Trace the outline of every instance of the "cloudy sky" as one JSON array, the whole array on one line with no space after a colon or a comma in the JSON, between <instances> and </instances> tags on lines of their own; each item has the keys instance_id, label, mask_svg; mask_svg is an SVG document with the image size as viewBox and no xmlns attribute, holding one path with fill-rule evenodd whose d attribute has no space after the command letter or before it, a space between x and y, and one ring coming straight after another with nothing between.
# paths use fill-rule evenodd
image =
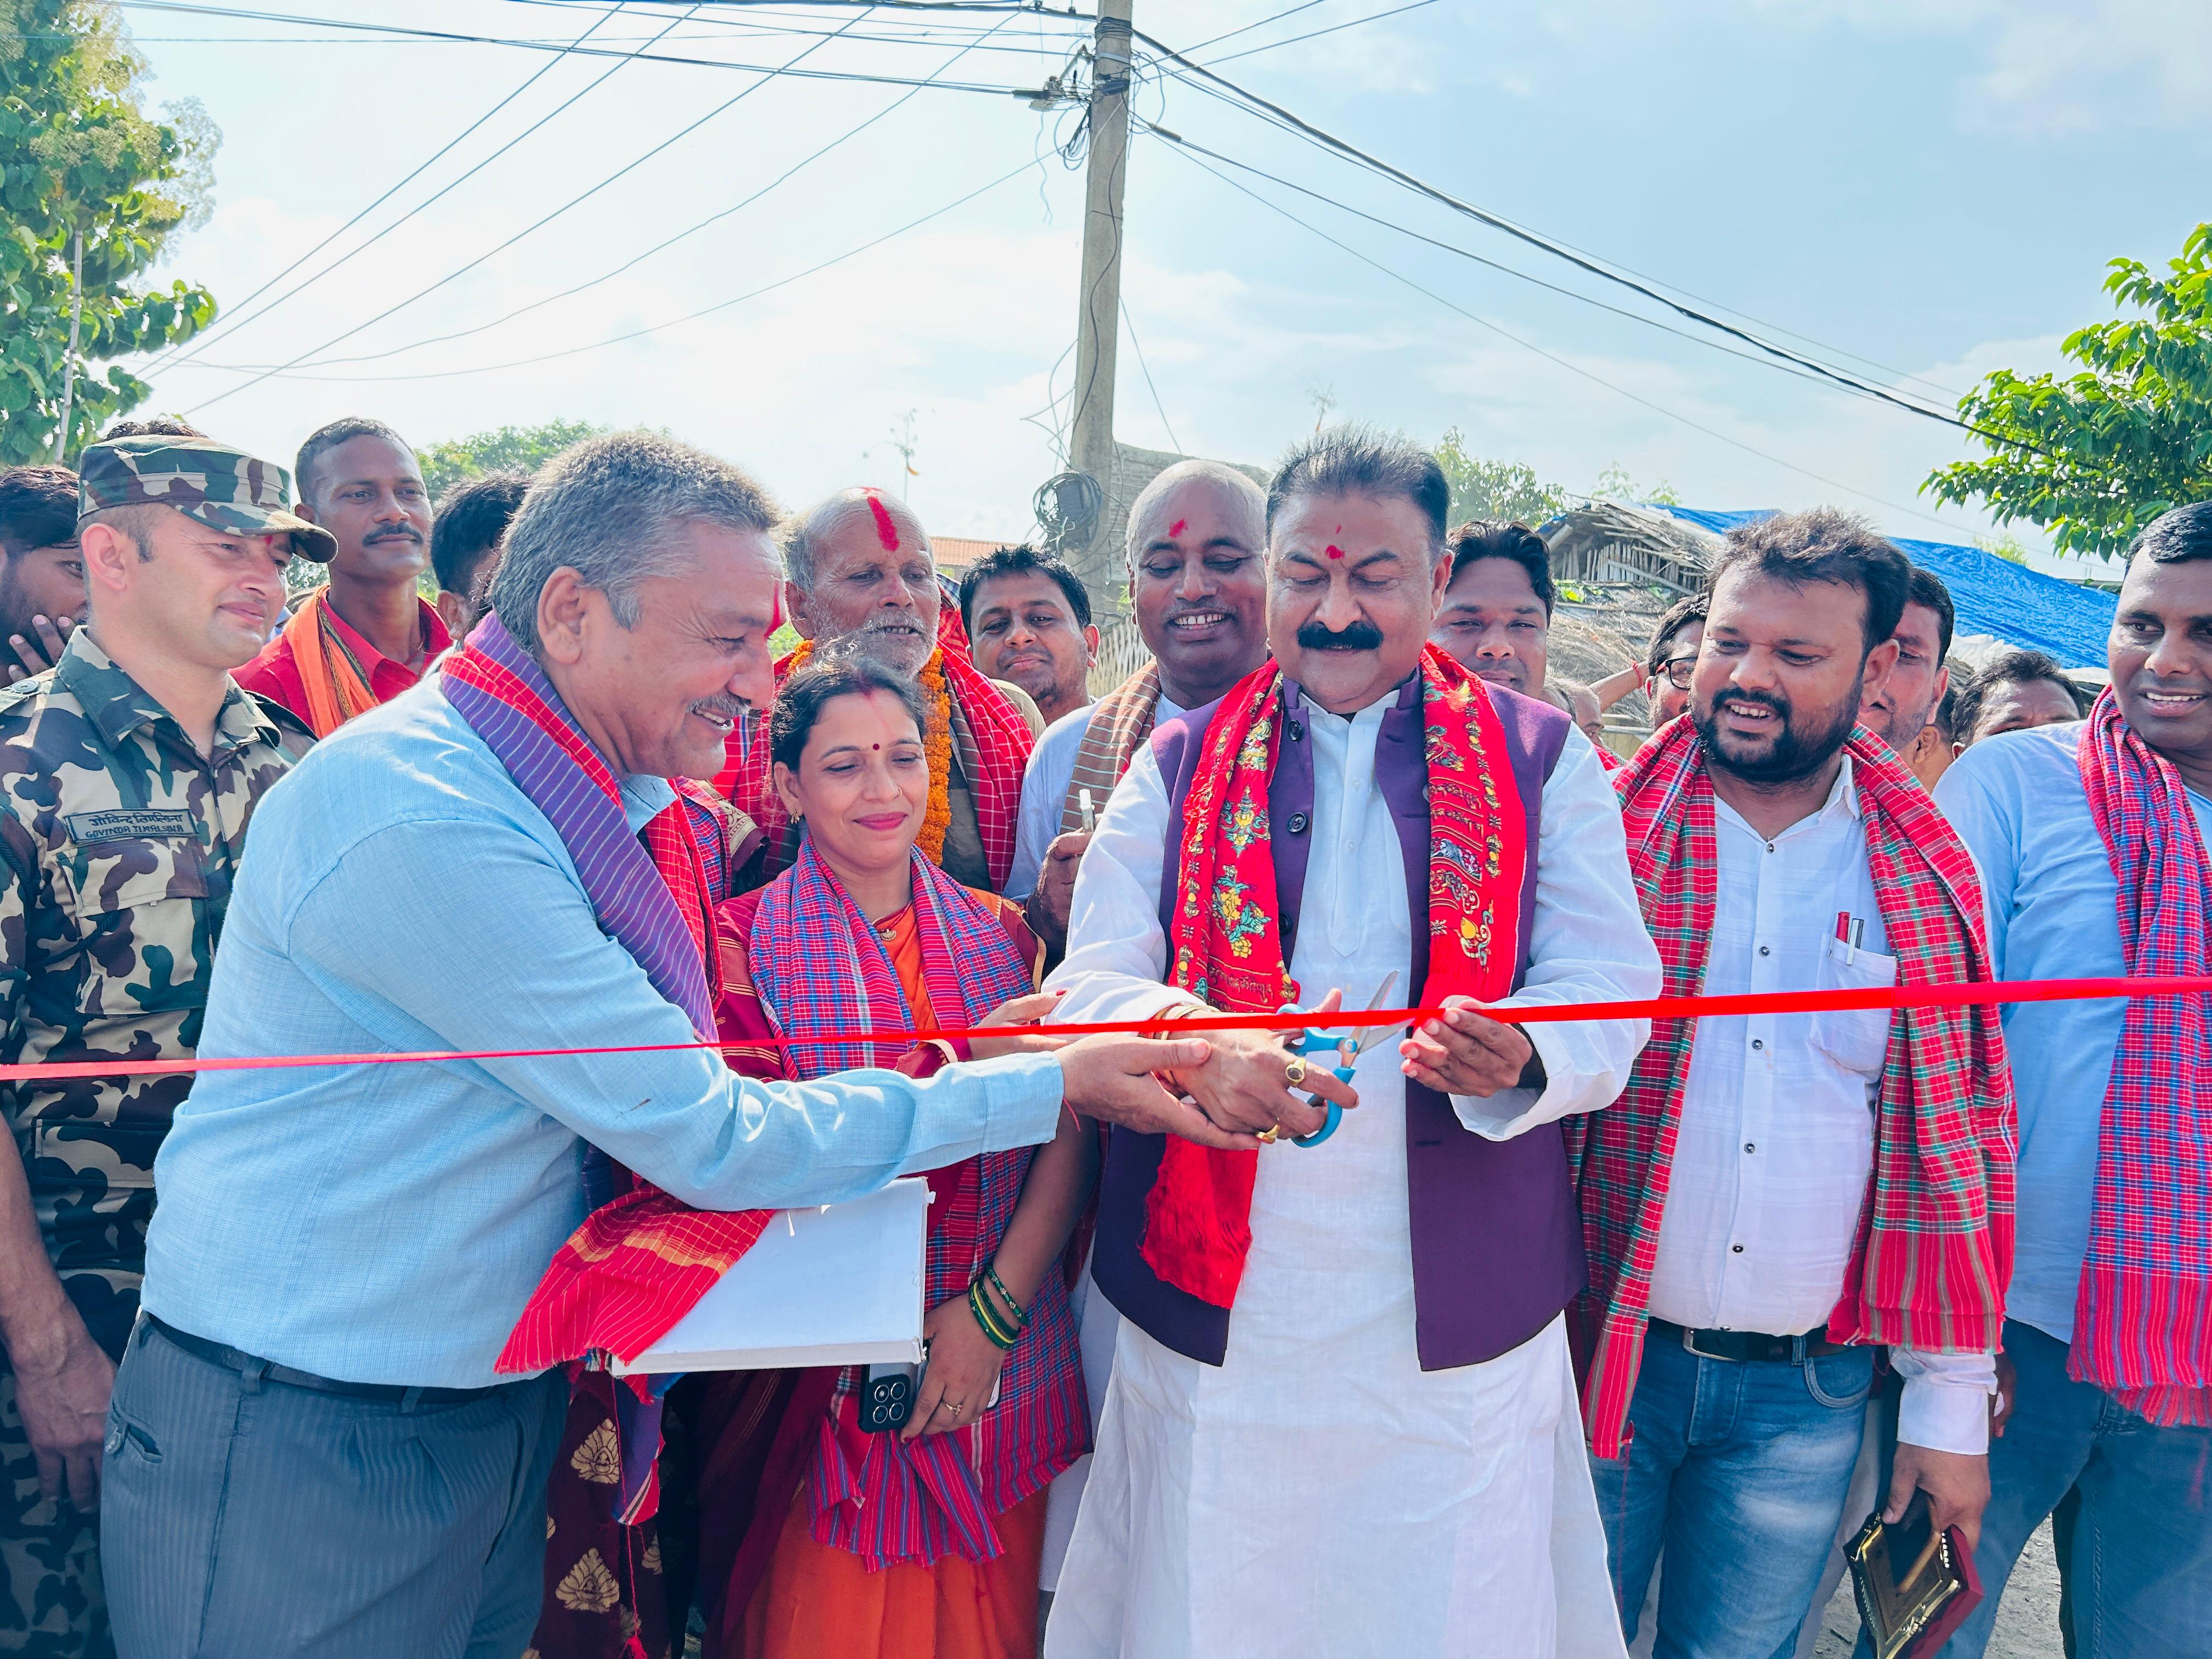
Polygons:
<instances>
[{"instance_id":1,"label":"cloudy sky","mask_svg":"<svg viewBox=\"0 0 2212 1659\"><path fill-rule=\"evenodd\" d=\"M1083 179L1057 153L1074 118L994 92L759 75L729 64L947 81L975 88L1036 87L1083 37L1081 19L823 6L555 0L262 0L268 7L125 4L162 100L196 96L223 131L211 222L175 240L165 271L210 285L226 315L181 361L156 365L153 405L277 457L337 414L377 415L420 443L553 416L659 427L749 465L792 503L854 482L899 483L895 434L912 416L915 506L939 534L1020 535L1033 489L1058 468L1072 370ZM2100 283L2115 254L2162 263L2212 207L2212 8L2195 0L1551 0L1538 7L1375 0L1136 0L1137 25L1297 114L1480 207L1943 406L1990 368L2053 368L2065 332L2112 313ZM1929 468L1966 453L1955 431L1595 307L1656 310L1178 80L1147 73L1135 106L1148 120L1325 201L1138 135L1132 139L1117 434L1133 443L1265 463L1328 408L1430 440L1457 425L1473 448L1584 491L1610 466L1701 507L1847 505L1896 533L1964 540L1987 523L1917 495ZM345 21L487 36L582 50L416 40L335 27ZM389 191L391 198L253 299L252 295ZM637 50L705 63L623 61Z\"/></svg>"}]
</instances>

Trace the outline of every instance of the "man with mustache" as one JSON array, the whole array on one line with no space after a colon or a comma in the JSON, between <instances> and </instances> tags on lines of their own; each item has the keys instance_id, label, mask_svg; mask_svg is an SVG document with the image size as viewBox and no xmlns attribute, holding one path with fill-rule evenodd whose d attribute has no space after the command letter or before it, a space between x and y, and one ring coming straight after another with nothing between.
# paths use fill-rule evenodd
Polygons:
<instances>
[{"instance_id":1,"label":"man with mustache","mask_svg":"<svg viewBox=\"0 0 2212 1659\"><path fill-rule=\"evenodd\" d=\"M1625 866L1619 813L1589 741L1548 704L1475 679L1428 639L1452 572L1444 539L1449 485L1433 458L1402 441L1342 427L1302 442L1277 472L1267 498L1268 638L1273 655L1212 705L1158 726L1106 808L1078 881L1059 1018L1158 1020L1306 1007L1418 1005L1449 1010L1402 1041L1384 1028L1356 1059L1291 1054L1270 1030L1228 1031L1177 1081L1214 1121L1261 1132L1258 1155L1187 1158L1158 1135L1112 1133L1104 1165L1092 1273L1123 1317L1101 1433L1045 1642L1048 1659L1268 1654L1620 1656L1624 1644L1605 1597L1603 1544L1575 1416L1563 1310L1582 1282L1582 1246L1558 1120L1611 1101L1646 1032L1640 1020L1507 1024L1515 1006L1649 997L1659 977ZM1334 1124L1306 1097L1342 1099L1336 1066L1352 1070L1358 1104Z\"/></svg>"},{"instance_id":2,"label":"man with mustache","mask_svg":"<svg viewBox=\"0 0 2212 1659\"><path fill-rule=\"evenodd\" d=\"M2010 1243L2012 1100L1996 1009L1984 1006L1660 1019L1620 1101L1570 1128L1593 1281L1578 1310L1589 1352L1583 1407L1623 1627L1633 1632L1663 1540L1658 1650L1753 1659L1790 1650L1835 1535L1860 1446L1878 1344L1904 1381L1899 1443L1883 1510L1893 1520L1924 1490L1936 1525L1975 1533L1987 1496L1988 1404ZM1738 527L1715 562L1687 719L1664 726L1616 776L1634 877L1674 996L1960 982L1990 978L1980 887L1966 850L1893 751L1857 721L1894 666L1911 569L1899 551L1855 520L1820 508Z\"/></svg>"},{"instance_id":3,"label":"man with mustache","mask_svg":"<svg viewBox=\"0 0 2212 1659\"><path fill-rule=\"evenodd\" d=\"M1555 594L1547 546L1533 530L1517 522L1471 520L1451 532L1449 545L1452 578L1434 629L1434 641L1478 678L1534 697L1545 695L1549 631Z\"/></svg>"},{"instance_id":4,"label":"man with mustache","mask_svg":"<svg viewBox=\"0 0 2212 1659\"><path fill-rule=\"evenodd\" d=\"M958 617L945 609L927 534L908 505L867 487L840 491L791 521L782 531L786 561L785 608L803 643L775 665L778 684L818 648L843 641L918 682L932 715L925 738L933 791L919 845L926 856L963 885L1000 893L1012 872L1024 768L1044 721L1027 692L978 672L963 644L945 638L942 624ZM788 866L796 850L796 832L769 783L764 725L759 715L742 720L731 734L726 763L714 786L765 835L770 874Z\"/></svg>"},{"instance_id":5,"label":"man with mustache","mask_svg":"<svg viewBox=\"0 0 2212 1659\"><path fill-rule=\"evenodd\" d=\"M1018 685L1031 696L1048 723L1091 703L1086 679L1097 655L1099 631L1092 623L1089 594L1076 573L1058 556L1024 545L999 548L970 563L959 582L959 609L975 663L990 678Z\"/></svg>"},{"instance_id":6,"label":"man with mustache","mask_svg":"<svg viewBox=\"0 0 2212 1659\"><path fill-rule=\"evenodd\" d=\"M328 582L295 611L278 638L238 676L240 684L286 707L322 738L345 721L416 684L427 665L451 645L451 635L434 606L420 596L417 581L428 562L432 514L428 494L413 452L391 427L373 420L349 416L318 428L300 447L295 465L301 515L334 535L338 548L329 562Z\"/></svg>"},{"instance_id":7,"label":"man with mustache","mask_svg":"<svg viewBox=\"0 0 2212 1659\"><path fill-rule=\"evenodd\" d=\"M1990 1453L1992 1493L1977 1559L1987 1599L1942 1650L1944 1659L1978 1659L1990 1638L1996 1603L2025 1541L2070 1487L2079 1491L2081 1511L2066 1547L2075 1634L2094 1659L2180 1659L2212 1652L2212 1357L2206 1312L2212 1255L2212 1054L2204 996L2021 1004L2004 1010L2020 1094L2019 1239L2007 1300L2004 1346L2014 1371L2008 1421ZM1987 887L1996 966L2002 979L2212 973L2212 503L2175 508L2144 528L2132 545L2107 649L2111 681L2086 720L1977 736L1942 781L1936 800L1978 860ZM2060 687L2036 680L2048 711L2057 712Z\"/></svg>"},{"instance_id":8,"label":"man with mustache","mask_svg":"<svg viewBox=\"0 0 2212 1659\"><path fill-rule=\"evenodd\" d=\"M1862 723L1889 744L1925 787L1932 789L1952 757L1949 742L1932 729L1937 710L1951 684L1947 659L1954 632L1954 609L1945 584L1933 574L1916 567L1911 569L1906 600L1893 639L1899 647L1898 661L1861 708Z\"/></svg>"},{"instance_id":9,"label":"man with mustache","mask_svg":"<svg viewBox=\"0 0 2212 1659\"><path fill-rule=\"evenodd\" d=\"M1265 494L1245 473L1219 462L1191 459L1165 468L1142 490L1128 514L1127 548L1131 611L1152 660L1098 702L1056 720L1040 738L1025 777L1016 859L1007 895L1025 900L1031 927L1055 951L1063 944L1078 864L1090 840L1082 804L1087 792L1095 820L1155 726L1212 702L1266 659Z\"/></svg>"}]
</instances>

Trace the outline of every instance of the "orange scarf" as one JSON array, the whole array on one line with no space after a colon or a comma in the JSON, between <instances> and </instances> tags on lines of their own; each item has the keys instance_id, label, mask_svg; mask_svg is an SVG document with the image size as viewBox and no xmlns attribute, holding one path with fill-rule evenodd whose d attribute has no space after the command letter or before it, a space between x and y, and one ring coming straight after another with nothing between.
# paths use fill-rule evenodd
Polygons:
<instances>
[{"instance_id":1,"label":"orange scarf","mask_svg":"<svg viewBox=\"0 0 2212 1659\"><path fill-rule=\"evenodd\" d=\"M292 616L282 633L297 665L307 705L307 720L318 740L347 720L377 706L377 699L359 662L335 629L329 615L326 587L319 589Z\"/></svg>"}]
</instances>

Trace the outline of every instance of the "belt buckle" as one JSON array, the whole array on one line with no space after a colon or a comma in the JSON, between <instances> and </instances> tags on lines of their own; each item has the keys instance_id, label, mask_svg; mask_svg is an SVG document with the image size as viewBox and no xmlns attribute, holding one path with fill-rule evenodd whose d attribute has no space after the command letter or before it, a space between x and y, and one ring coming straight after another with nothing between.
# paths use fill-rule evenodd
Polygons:
<instances>
[{"instance_id":1,"label":"belt buckle","mask_svg":"<svg viewBox=\"0 0 2212 1659\"><path fill-rule=\"evenodd\" d=\"M1705 1352L1698 1346L1696 1340L1698 1332L1696 1328L1685 1326L1681 1328L1681 1343L1686 1351L1696 1357L1718 1358L1723 1357Z\"/></svg>"}]
</instances>

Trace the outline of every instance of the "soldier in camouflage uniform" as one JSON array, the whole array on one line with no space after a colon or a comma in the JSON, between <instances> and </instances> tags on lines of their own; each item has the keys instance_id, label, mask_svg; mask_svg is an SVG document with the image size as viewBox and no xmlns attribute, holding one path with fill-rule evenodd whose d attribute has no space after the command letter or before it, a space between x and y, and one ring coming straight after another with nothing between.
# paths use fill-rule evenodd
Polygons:
<instances>
[{"instance_id":1,"label":"soldier in camouflage uniform","mask_svg":"<svg viewBox=\"0 0 2212 1659\"><path fill-rule=\"evenodd\" d=\"M283 566L293 551L325 559L331 538L289 512L286 472L212 441L145 435L90 447L81 458L80 521L90 611L52 669L0 691L0 1060L29 1063L190 1057L196 1048L221 923L254 805L311 741L295 719L236 687L228 671L252 659L282 611ZM137 1307L155 1152L191 1080L179 1074L0 1085L12 1138L0 1144L0 1328L9 1362L0 1372L0 1652L57 1656L111 1652L97 1558L99 1468L108 1390Z\"/></svg>"}]
</instances>

